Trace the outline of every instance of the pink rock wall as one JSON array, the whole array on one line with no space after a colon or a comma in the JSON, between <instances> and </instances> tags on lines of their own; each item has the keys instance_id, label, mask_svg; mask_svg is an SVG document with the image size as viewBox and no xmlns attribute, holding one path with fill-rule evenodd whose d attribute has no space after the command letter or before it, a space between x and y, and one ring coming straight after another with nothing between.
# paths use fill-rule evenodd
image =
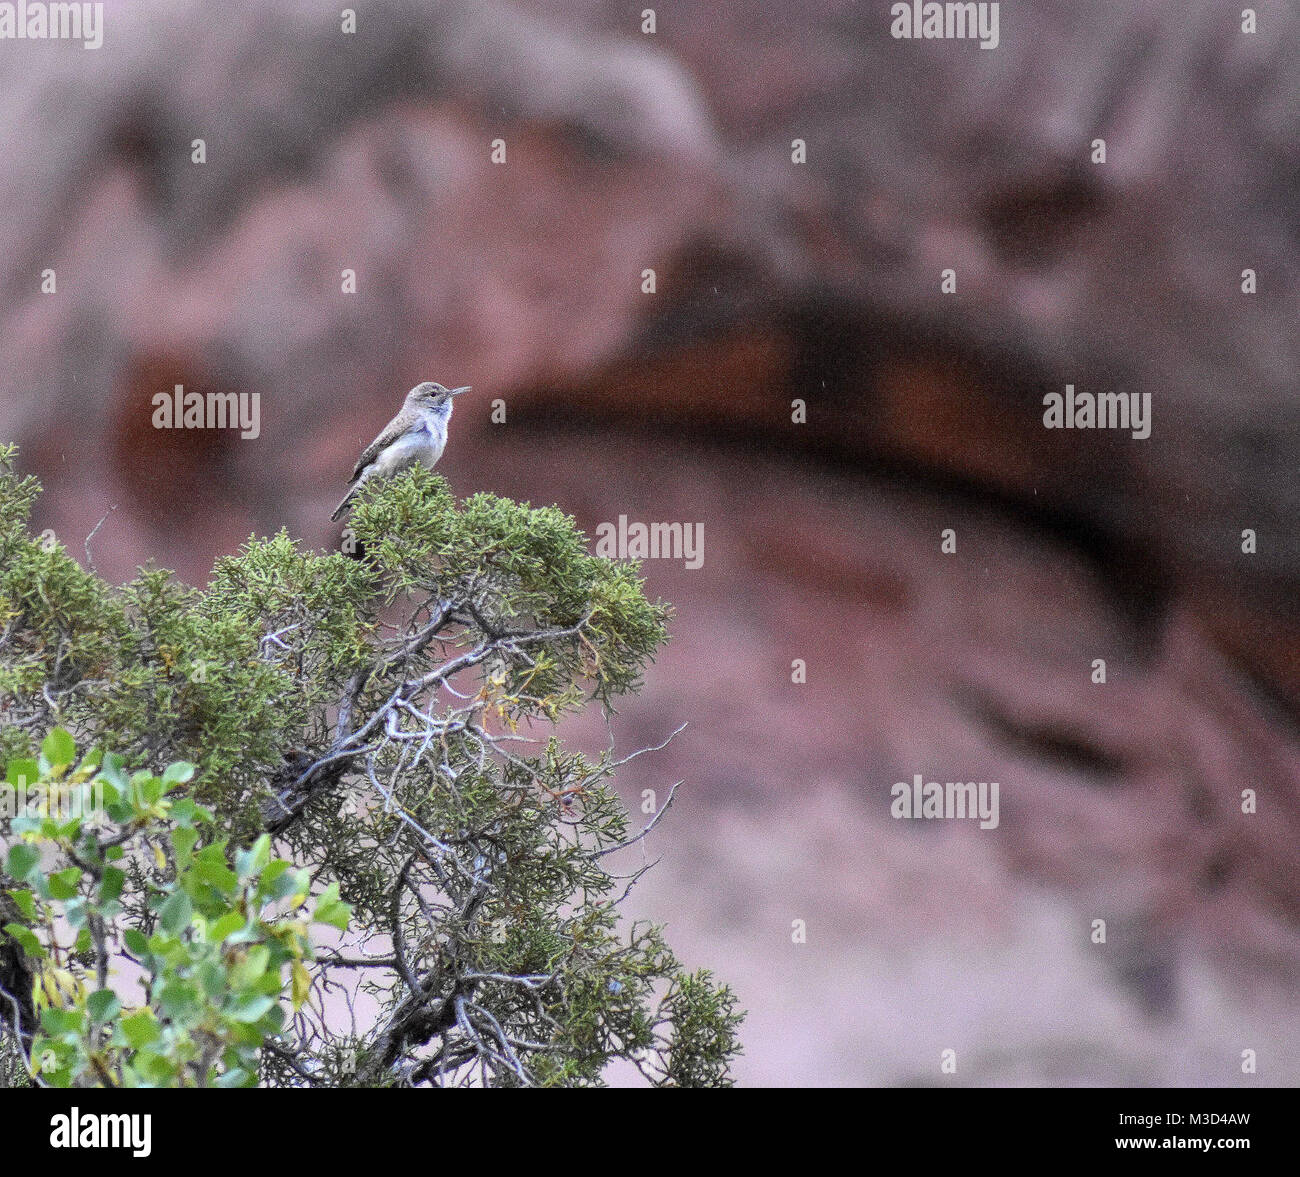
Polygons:
<instances>
[{"instance_id":1,"label":"pink rock wall","mask_svg":"<svg viewBox=\"0 0 1300 1177\"><path fill-rule=\"evenodd\" d=\"M627 748L691 721L687 734L625 776L629 797L685 777L683 797L651 847L665 859L635 894L689 957L731 978L752 1011L741 1077L752 1082L938 1082L938 1050L958 1048L962 1083L1235 1083L1241 1048L1261 1051L1261 1082L1296 1081L1300 644L1297 446L1300 122L1297 17L1284 3L1259 4L1260 32L1242 35L1237 11L1209 1L1004 6L999 48L890 39L885 5L736 3L663 6L653 37L623 5L368 3L352 37L319 5L108 3L104 49L33 43L5 56L0 121L1 430L47 487L37 524L92 542L98 569L118 579L152 556L194 582L254 530L335 543L327 517L356 454L418 378L470 384L443 467L454 486L561 504L588 528L626 516L704 524L705 566L648 561L648 586L678 606L673 641L617 728ZM1000 781L999 829L891 820L889 786L917 774ZM1152 438L1043 430L1042 395L1066 386L1152 395ZM154 430L151 399L174 386L261 395L261 436ZM1106 948L1089 943L1092 918L1111 924ZM1258 791L1258 813L1241 814L1241 789ZM1241 529L1258 532L1258 553L1242 555Z\"/></svg>"}]
</instances>

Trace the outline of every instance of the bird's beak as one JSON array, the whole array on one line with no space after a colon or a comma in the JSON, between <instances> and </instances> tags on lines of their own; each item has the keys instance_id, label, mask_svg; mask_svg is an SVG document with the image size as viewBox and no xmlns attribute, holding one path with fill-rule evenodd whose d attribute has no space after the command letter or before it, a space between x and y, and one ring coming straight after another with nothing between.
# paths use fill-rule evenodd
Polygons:
<instances>
[{"instance_id":1,"label":"bird's beak","mask_svg":"<svg viewBox=\"0 0 1300 1177\"><path fill-rule=\"evenodd\" d=\"M472 390L472 386L465 386L450 391L448 396L456 396Z\"/></svg>"}]
</instances>

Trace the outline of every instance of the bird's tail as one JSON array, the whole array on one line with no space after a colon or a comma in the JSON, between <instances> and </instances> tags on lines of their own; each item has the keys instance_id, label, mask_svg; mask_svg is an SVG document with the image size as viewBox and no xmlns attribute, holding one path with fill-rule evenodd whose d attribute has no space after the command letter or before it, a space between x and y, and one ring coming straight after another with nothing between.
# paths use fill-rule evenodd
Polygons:
<instances>
[{"instance_id":1,"label":"bird's tail","mask_svg":"<svg viewBox=\"0 0 1300 1177\"><path fill-rule=\"evenodd\" d=\"M337 521L348 507L354 498L356 494L360 484L352 487L335 509L331 516L331 521Z\"/></svg>"}]
</instances>

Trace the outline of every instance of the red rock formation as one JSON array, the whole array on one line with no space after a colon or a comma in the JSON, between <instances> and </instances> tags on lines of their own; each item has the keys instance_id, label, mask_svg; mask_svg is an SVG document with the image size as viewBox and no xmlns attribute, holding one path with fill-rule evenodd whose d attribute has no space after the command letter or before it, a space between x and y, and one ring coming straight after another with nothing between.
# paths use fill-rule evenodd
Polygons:
<instances>
[{"instance_id":1,"label":"red rock formation","mask_svg":"<svg viewBox=\"0 0 1300 1177\"><path fill-rule=\"evenodd\" d=\"M1274 1047L1272 1082L1293 1081L1297 968L1300 655L1297 290L1298 17L1280 1L1258 5L1261 31L1247 38L1221 4L1112 0L1101 15L1062 1L1005 11L1000 48L891 40L883 5L674 4L647 38L630 8L593 0L561 20L550 5L368 3L351 38L331 11L233 0L225 5L109 4L104 51L28 45L1 107L0 254L0 431L48 486L38 523L79 539L108 511L92 554L112 577L153 556L193 581L255 529L333 543L327 515L357 451L419 377L474 384L481 400L458 407L445 468L454 485L561 503L590 528L619 516L705 523L705 568L651 562L650 586L678 605L675 639L625 720L627 745L692 720L688 734L626 778L630 789L688 778L675 831L657 835L666 866L640 887L645 910L675 921L689 953L733 976L752 1013L745 1077L760 1081L931 1081L939 1045L962 1049L966 1082L1234 1082L1240 1046ZM901 825L888 819L889 786L916 773L1000 779L1005 815L997 832ZM1065 386L1152 394L1153 438L1044 431L1041 397ZM150 397L174 386L262 395L262 437L153 431ZM1090 919L1116 929L1109 954L1088 945ZM809 921L809 945L789 944L794 918ZM57 270L58 295L39 294L44 268ZM1258 814L1241 814L1241 789L1258 791ZM1241 529L1258 531L1258 554L1242 555ZM1259 272L1259 294L1240 293L1246 267ZM507 424L489 422L491 399L507 402ZM954 556L938 550L944 527L959 534ZM808 684L790 682L792 659L807 661ZM1095 657L1108 660L1107 685L1089 679Z\"/></svg>"}]
</instances>

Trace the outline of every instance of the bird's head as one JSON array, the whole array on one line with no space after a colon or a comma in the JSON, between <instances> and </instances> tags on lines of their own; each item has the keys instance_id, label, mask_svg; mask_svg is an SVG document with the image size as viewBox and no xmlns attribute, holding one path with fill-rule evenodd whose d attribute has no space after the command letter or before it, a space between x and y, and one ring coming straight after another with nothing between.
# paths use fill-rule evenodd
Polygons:
<instances>
[{"instance_id":1,"label":"bird's head","mask_svg":"<svg viewBox=\"0 0 1300 1177\"><path fill-rule=\"evenodd\" d=\"M445 408L450 411L451 402L454 397L471 390L471 386L449 389L436 382L422 382L407 394L407 405L414 407L438 410Z\"/></svg>"}]
</instances>

